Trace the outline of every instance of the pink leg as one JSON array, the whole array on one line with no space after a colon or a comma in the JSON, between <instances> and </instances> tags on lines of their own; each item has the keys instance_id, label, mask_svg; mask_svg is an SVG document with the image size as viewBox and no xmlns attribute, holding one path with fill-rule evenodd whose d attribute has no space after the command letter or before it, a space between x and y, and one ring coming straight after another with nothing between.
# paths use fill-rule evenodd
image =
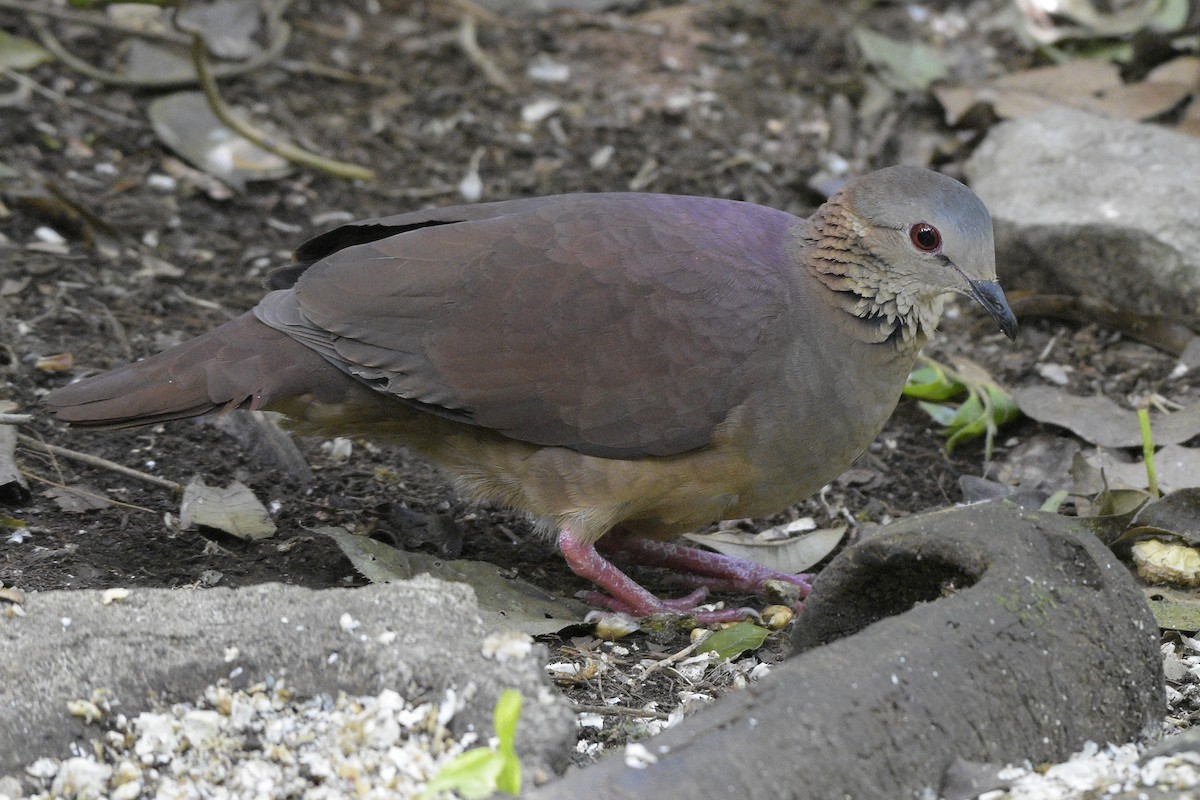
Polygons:
<instances>
[{"instance_id":1,"label":"pink leg","mask_svg":"<svg viewBox=\"0 0 1200 800\"><path fill-rule=\"evenodd\" d=\"M684 614L694 615L698 622L704 625L721 622L735 622L756 614L751 609L735 609L723 611L691 613L696 601L703 599L706 590L699 590L679 600L662 600L629 577L600 555L594 546L581 540L567 529L561 529L558 536L558 545L572 571L608 592L610 596L603 603L611 608L638 616L661 614L677 615Z\"/></svg>"},{"instance_id":2,"label":"pink leg","mask_svg":"<svg viewBox=\"0 0 1200 800\"><path fill-rule=\"evenodd\" d=\"M686 614L704 601L710 590L706 587L700 587L687 595L675 599L656 598L664 607L674 610L678 613ZM614 611L631 614L635 613L632 607L611 595L596 591L587 591L577 595L587 603L608 608Z\"/></svg>"},{"instance_id":3,"label":"pink leg","mask_svg":"<svg viewBox=\"0 0 1200 800\"><path fill-rule=\"evenodd\" d=\"M718 591L739 592L757 594L762 593L766 580L776 580L794 584L800 588L802 600L811 590L811 575L785 573L749 561L672 543L647 540L615 529L600 540L599 547L607 553L628 553L629 560L641 565L667 568L680 572L689 583Z\"/></svg>"}]
</instances>

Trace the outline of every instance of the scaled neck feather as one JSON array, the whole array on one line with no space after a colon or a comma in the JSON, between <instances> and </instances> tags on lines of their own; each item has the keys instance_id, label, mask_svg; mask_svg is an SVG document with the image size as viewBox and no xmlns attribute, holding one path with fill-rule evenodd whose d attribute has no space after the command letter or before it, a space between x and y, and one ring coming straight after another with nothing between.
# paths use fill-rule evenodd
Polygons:
<instances>
[{"instance_id":1,"label":"scaled neck feather","mask_svg":"<svg viewBox=\"0 0 1200 800\"><path fill-rule=\"evenodd\" d=\"M853 327L863 340L872 343L892 342L899 350L918 350L928 339L940 319L943 297L923 298L915 285L892 273L878 255L871 251L866 240L868 224L834 199L824 205L806 221L800 239L800 263L830 290L829 301L837 308L856 318L860 324Z\"/></svg>"}]
</instances>

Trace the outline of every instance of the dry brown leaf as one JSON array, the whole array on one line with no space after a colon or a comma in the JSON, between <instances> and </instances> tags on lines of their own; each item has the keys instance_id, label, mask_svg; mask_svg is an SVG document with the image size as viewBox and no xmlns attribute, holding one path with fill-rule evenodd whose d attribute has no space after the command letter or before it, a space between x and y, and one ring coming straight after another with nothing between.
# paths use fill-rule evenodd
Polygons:
<instances>
[{"instance_id":1,"label":"dry brown leaf","mask_svg":"<svg viewBox=\"0 0 1200 800\"><path fill-rule=\"evenodd\" d=\"M841 525L830 528L816 530L787 539L775 539L763 536L767 531L757 534L745 534L734 531L721 531L709 534L686 534L684 538L712 549L725 555L751 561L786 573L799 573L820 562L834 550L845 536L847 526Z\"/></svg>"},{"instance_id":2,"label":"dry brown leaf","mask_svg":"<svg viewBox=\"0 0 1200 800\"><path fill-rule=\"evenodd\" d=\"M276 526L266 509L249 488L236 480L226 487L210 487L195 477L185 488L180 510L180 524L185 529L200 526L222 531L242 539L253 540L267 538L275 534Z\"/></svg>"},{"instance_id":3,"label":"dry brown leaf","mask_svg":"<svg viewBox=\"0 0 1200 800\"><path fill-rule=\"evenodd\" d=\"M74 484L69 486L53 487L42 492L42 496L52 499L60 510L70 513L78 513L110 507L112 503L99 490L83 484Z\"/></svg>"},{"instance_id":4,"label":"dry brown leaf","mask_svg":"<svg viewBox=\"0 0 1200 800\"><path fill-rule=\"evenodd\" d=\"M1189 78L1197 67L1182 59L1186 63L1169 62L1143 81L1135 84L1123 84L1117 66L1105 61L1085 59L1012 73L984 83L967 86L935 88L934 93L945 109L948 124L957 124L978 105L990 105L997 116L1004 119L1025 117L1056 107L1070 107L1119 119L1142 120L1157 116L1177 106L1197 89L1196 81Z\"/></svg>"},{"instance_id":5,"label":"dry brown leaf","mask_svg":"<svg viewBox=\"0 0 1200 800\"><path fill-rule=\"evenodd\" d=\"M1142 436L1136 410L1121 407L1103 395L1083 396L1073 395L1057 387L1034 386L1019 389L1014 392L1014 399L1021 412L1037 421L1067 428L1089 442L1106 448L1141 448ZM1152 442L1156 445L1180 444L1200 434L1200 406L1193 406L1169 414L1151 413Z\"/></svg>"},{"instance_id":6,"label":"dry brown leaf","mask_svg":"<svg viewBox=\"0 0 1200 800\"><path fill-rule=\"evenodd\" d=\"M1176 492L1183 489L1200 488L1200 449L1171 444L1161 448L1154 456L1158 489L1165 493ZM1110 485L1114 487L1128 487L1142 489L1148 485L1148 477L1143 461L1124 461L1116 458L1111 451L1097 450L1083 456L1084 461L1095 470L1102 470ZM1081 491L1085 485L1077 485L1075 491ZM1097 484L1093 479L1089 485L1093 487Z\"/></svg>"}]
</instances>

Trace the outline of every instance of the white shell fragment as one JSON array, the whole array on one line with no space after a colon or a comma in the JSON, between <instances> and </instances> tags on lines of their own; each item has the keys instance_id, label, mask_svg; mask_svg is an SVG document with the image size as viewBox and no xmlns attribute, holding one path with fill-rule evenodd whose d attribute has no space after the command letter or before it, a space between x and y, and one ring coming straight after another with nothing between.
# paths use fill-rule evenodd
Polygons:
<instances>
[{"instance_id":1,"label":"white shell fragment","mask_svg":"<svg viewBox=\"0 0 1200 800\"><path fill-rule=\"evenodd\" d=\"M1133 560L1137 568L1139 577L1151 584L1167 584L1190 588L1200 586L1200 551L1181 543L1164 541L1156 538L1146 538L1135 543L1132 548Z\"/></svg>"},{"instance_id":2,"label":"white shell fragment","mask_svg":"<svg viewBox=\"0 0 1200 800\"><path fill-rule=\"evenodd\" d=\"M122 602L128 598L130 594L129 590L125 588L115 587L104 590L101 596L101 604L107 606L116 603Z\"/></svg>"}]
</instances>

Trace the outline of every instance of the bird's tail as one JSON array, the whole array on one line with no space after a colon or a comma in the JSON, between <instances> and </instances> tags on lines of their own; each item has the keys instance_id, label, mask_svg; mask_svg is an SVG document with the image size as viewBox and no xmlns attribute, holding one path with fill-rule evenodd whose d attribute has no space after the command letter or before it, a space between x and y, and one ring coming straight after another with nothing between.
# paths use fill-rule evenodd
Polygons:
<instances>
[{"instance_id":1,"label":"bird's tail","mask_svg":"<svg viewBox=\"0 0 1200 800\"><path fill-rule=\"evenodd\" d=\"M97 428L127 428L241 408L259 409L269 404L305 394L327 394L351 380L314 351L261 322L250 312L208 333L146 359L51 391L42 403L59 420L75 426Z\"/></svg>"}]
</instances>

